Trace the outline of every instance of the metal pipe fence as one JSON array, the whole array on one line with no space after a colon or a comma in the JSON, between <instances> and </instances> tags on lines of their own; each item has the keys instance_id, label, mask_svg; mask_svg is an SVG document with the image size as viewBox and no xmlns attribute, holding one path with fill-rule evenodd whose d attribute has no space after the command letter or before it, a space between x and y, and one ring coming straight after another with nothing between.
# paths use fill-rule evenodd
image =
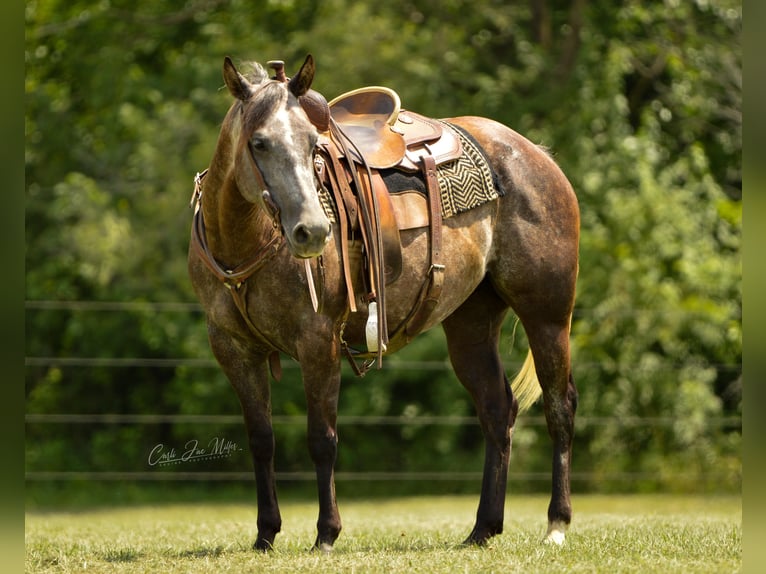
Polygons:
<instances>
[{"instance_id":1,"label":"metal pipe fence","mask_svg":"<svg viewBox=\"0 0 766 574\"><path fill-rule=\"evenodd\" d=\"M28 471L25 475L26 480L34 482L80 481L177 482L249 482L254 478L252 472L226 471L53 471ZM39 413L25 415L26 425L52 424L57 425L141 425L174 424L220 425L242 425L242 415L168 414L71 414ZM342 471L335 473L338 482L374 482L481 481L481 471L445 471ZM339 415L338 422L339 427L452 426L478 426L477 418L469 416L441 416L437 415L395 416ZM613 424L635 428L667 428L679 421L674 417L596 417L583 416L577 418L580 427ZM657 476L647 472L612 472L606 473L572 472L572 481L609 481L632 482L657 480ZM550 480L549 472L527 472L510 470L508 481L543 482ZM313 472L294 471L290 472L277 472L277 480L281 482L309 482L317 479ZM306 424L305 415L275 415L272 423L276 426L302 426ZM710 426L741 427L741 417L720 417L707 421ZM541 416L521 416L516 427L545 427L545 419ZM699 475L676 473L672 478L677 481L695 480ZM706 474L709 479L727 476L712 469Z\"/></svg>"},{"instance_id":2,"label":"metal pipe fence","mask_svg":"<svg viewBox=\"0 0 766 574\"><path fill-rule=\"evenodd\" d=\"M26 413L25 425L59 425L80 427L84 425L136 425L140 426L165 424L226 425L242 425L242 416L238 414L86 413ZM252 472L226 471L83 471L29 470L24 477L31 482L75 481L186 482L251 482L253 477ZM25 356L25 367L112 368L119 369L136 367L167 368L187 367L217 369L218 365L213 358L77 357ZM120 313L124 312L147 313L202 313L201 305L192 302L98 301L25 301L26 310ZM478 420L472 416L451 416L429 415L405 416L340 415L337 423L342 427L398 427L415 426L478 427ZM373 482L416 481L481 481L481 471L338 471L335 478L342 482L368 481ZM679 423L678 418L666 416L642 417L581 416L577 417L578 429L615 425L624 428L667 429ZM615 472L607 473L573 472L572 481L588 481L593 480L633 482L655 480L656 476L646 472ZM451 371L449 360L429 361L416 361L391 358L388 368L424 371ZM721 416L705 421L709 428L741 429L742 423L740 416ZM545 482L550 480L549 472L526 472L510 470L509 481ZM277 480L287 482L315 481L315 472L286 471L277 473ZM527 414L519 418L516 428L537 428L543 433L546 425L544 416ZM305 415L273 415L274 427L306 425ZM722 371L741 372L741 365L708 365ZM721 472L711 468L707 477L714 480ZM297 363L285 362L284 369L299 369ZM651 309L633 309L636 314L657 312ZM673 478L685 481L685 473L678 473ZM575 316L586 314L588 310L576 309ZM694 480L699 475L689 473L688 480ZM579 368L589 368L587 364L578 363Z\"/></svg>"}]
</instances>

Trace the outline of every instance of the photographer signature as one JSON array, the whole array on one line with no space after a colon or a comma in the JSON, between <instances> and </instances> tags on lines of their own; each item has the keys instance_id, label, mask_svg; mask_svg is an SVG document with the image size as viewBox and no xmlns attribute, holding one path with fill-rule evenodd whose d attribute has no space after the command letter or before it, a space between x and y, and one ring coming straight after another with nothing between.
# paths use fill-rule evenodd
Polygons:
<instances>
[{"instance_id":1,"label":"photographer signature","mask_svg":"<svg viewBox=\"0 0 766 574\"><path fill-rule=\"evenodd\" d=\"M173 447L168 447L161 443L156 445L151 451L148 457L148 462L149 466L159 466L228 457L234 453L243 450L236 443L223 438L214 437L203 448L197 439L192 439L187 442L182 449L177 450Z\"/></svg>"}]
</instances>

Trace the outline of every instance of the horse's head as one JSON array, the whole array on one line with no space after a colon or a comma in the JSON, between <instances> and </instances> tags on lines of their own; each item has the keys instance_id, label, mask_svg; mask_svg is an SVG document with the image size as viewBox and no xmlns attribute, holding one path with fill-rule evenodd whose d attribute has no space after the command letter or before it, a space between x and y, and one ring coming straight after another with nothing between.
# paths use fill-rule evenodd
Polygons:
<instances>
[{"instance_id":1,"label":"horse's head","mask_svg":"<svg viewBox=\"0 0 766 574\"><path fill-rule=\"evenodd\" d=\"M331 225L319 200L313 162L313 154L318 134L297 100L309 90L314 74L314 60L309 54L297 75L288 81L270 80L266 76L251 81L239 73L230 59L225 59L223 73L226 85L232 95L239 101L240 127L236 148L235 165L237 185L245 198L253 202L260 202L280 224L290 250L294 256L302 258L314 257L321 253L330 235Z\"/></svg>"}]
</instances>

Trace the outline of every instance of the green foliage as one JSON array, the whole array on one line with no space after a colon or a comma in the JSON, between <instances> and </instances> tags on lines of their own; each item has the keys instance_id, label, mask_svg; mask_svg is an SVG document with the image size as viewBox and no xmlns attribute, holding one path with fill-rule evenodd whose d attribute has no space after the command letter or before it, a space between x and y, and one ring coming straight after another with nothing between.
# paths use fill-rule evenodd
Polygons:
<instances>
[{"instance_id":1,"label":"green foliage","mask_svg":"<svg viewBox=\"0 0 766 574\"><path fill-rule=\"evenodd\" d=\"M439 117L474 114L495 118L549 148L574 185L581 205L581 256L577 306L572 331L574 373L581 394L574 461L576 473L594 473L579 488L738 488L740 479L741 413L741 4L735 0L629 2L534 0L530 2L409 0L400 2L268 1L258 6L239 0L153 2L32 0L26 3L26 299L33 301L124 301L138 306L116 311L93 307L30 305L27 310L27 357L171 360L182 358L212 361L201 313L139 306L146 302L194 301L186 272L192 177L208 163L229 98L222 86L221 63L226 54L238 61L284 59L291 71L312 51L319 67L314 87L329 97L364 84L388 85L399 91L404 107ZM223 375L211 365L146 363L120 368L104 363L77 365L39 361L27 365L28 413L106 413L239 414L239 406ZM449 370L441 331L435 329L362 380L344 370L341 415L472 415L470 400ZM147 451L156 444L224 434L244 444L242 426L160 425L145 426L28 424L27 431L28 470L144 470ZM340 429L339 471L480 471L483 448L478 426L420 425L365 427L351 425ZM550 452L544 426L521 421L515 435L513 471L548 473ZM308 471L304 425L277 426L279 471ZM285 379L274 387L274 414L295 415L305 412L300 373L286 364ZM524 355L525 339L509 320L503 340L510 377ZM251 467L245 454L209 468L244 471ZM634 473L638 480L627 484L608 480L617 473ZM655 426L635 424L639 417L655 417Z\"/></svg>"}]
</instances>

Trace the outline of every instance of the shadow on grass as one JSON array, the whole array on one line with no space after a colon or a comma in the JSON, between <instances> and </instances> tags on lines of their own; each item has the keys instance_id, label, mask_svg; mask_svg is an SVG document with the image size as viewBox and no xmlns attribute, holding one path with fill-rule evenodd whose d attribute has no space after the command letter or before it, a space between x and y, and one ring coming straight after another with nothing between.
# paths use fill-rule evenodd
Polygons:
<instances>
[{"instance_id":1,"label":"shadow on grass","mask_svg":"<svg viewBox=\"0 0 766 574\"><path fill-rule=\"evenodd\" d=\"M210 558L216 558L221 556L225 552L226 548L220 545L213 547L204 547L180 551L175 555L179 558L191 559Z\"/></svg>"},{"instance_id":2,"label":"shadow on grass","mask_svg":"<svg viewBox=\"0 0 766 574\"><path fill-rule=\"evenodd\" d=\"M114 563L128 563L137 561L144 557L143 552L128 548L123 548L121 549L111 549L101 554L101 559L107 562Z\"/></svg>"},{"instance_id":3,"label":"shadow on grass","mask_svg":"<svg viewBox=\"0 0 766 574\"><path fill-rule=\"evenodd\" d=\"M300 554L322 556L352 556L356 554L372 554L381 553L389 555L396 554L423 553L458 553L491 551L495 545L491 541L481 546L472 544L466 545L460 542L445 540L419 540L407 539L395 540L387 537L378 541L354 540L340 541L328 552L318 550L312 547L280 547L278 541L273 552L277 554Z\"/></svg>"}]
</instances>

